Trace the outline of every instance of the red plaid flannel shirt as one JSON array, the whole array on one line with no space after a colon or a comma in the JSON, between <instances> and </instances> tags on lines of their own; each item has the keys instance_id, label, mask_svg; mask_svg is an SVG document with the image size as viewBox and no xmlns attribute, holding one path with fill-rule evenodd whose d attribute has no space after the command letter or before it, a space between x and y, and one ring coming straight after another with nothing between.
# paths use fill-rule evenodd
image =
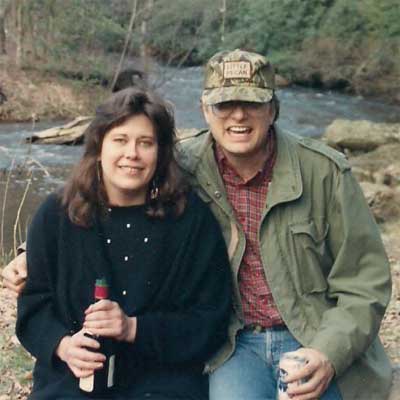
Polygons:
<instances>
[{"instance_id":1,"label":"red plaid flannel shirt","mask_svg":"<svg viewBox=\"0 0 400 400\"><path fill-rule=\"evenodd\" d=\"M257 172L255 176L245 182L228 162L220 146L216 145L215 151L219 170L224 181L228 199L234 209L237 219L243 228L246 240L246 246L239 272L239 286L245 325L258 324L266 328L284 323L277 309L264 273L260 252L260 245L258 239L258 230L260 226L263 211L265 207L268 188L276 158L276 137L272 129L269 134L270 138L267 143L269 155L263 169Z\"/></svg>"}]
</instances>

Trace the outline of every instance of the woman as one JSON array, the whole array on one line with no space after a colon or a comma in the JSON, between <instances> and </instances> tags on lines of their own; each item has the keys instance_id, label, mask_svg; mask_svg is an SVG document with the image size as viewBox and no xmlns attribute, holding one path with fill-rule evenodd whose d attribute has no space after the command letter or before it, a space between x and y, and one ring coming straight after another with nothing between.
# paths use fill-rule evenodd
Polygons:
<instances>
[{"instance_id":1,"label":"woman","mask_svg":"<svg viewBox=\"0 0 400 400\"><path fill-rule=\"evenodd\" d=\"M212 214L196 195L186 190L173 157L175 132L173 116L168 106L153 93L131 88L118 92L97 109L95 118L86 131L84 155L60 194L52 195L42 204L30 227L27 246L28 272L27 284L18 302L17 334L22 344L36 359L31 399L85 398L78 390L78 378L84 378L103 367L104 355L96 351L99 342L83 335L87 330L96 335L113 338L117 341L116 388L113 399L201 399L207 397L207 381L202 372L205 360L215 352L225 339L230 309L230 273L224 242L217 223ZM93 286L96 279L104 276L111 285L111 299L93 303Z\"/></svg>"}]
</instances>

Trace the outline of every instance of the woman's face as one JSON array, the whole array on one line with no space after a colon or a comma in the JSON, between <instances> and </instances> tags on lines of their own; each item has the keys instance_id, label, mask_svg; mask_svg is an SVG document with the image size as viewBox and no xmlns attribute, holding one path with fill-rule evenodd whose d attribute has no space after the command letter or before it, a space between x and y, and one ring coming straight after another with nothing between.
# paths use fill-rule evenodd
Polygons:
<instances>
[{"instance_id":1,"label":"woman's face","mask_svg":"<svg viewBox=\"0 0 400 400\"><path fill-rule=\"evenodd\" d=\"M154 175L157 164L158 145L154 126L150 119L143 114L139 114L131 117L121 124L109 130L106 134L103 141L101 150L100 159L102 170L102 177L109 201L111 205L124 206L144 204L149 185Z\"/></svg>"}]
</instances>

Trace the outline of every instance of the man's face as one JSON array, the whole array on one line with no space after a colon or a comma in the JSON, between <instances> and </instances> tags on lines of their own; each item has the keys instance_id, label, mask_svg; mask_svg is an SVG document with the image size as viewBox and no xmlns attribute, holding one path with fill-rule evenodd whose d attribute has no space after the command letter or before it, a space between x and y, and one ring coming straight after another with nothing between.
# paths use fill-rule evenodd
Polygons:
<instances>
[{"instance_id":1,"label":"man's face","mask_svg":"<svg viewBox=\"0 0 400 400\"><path fill-rule=\"evenodd\" d=\"M212 106L202 104L203 112L212 134L217 143L219 143L227 157L244 158L256 156L262 154L266 151L266 143L267 133L274 117L274 112L271 103L256 103L236 101L220 103Z\"/></svg>"}]
</instances>

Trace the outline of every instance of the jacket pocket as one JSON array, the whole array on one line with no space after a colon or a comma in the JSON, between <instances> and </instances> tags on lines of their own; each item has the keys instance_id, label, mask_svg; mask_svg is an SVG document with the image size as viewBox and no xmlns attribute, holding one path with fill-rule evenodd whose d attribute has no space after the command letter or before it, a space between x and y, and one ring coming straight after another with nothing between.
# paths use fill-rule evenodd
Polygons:
<instances>
[{"instance_id":1,"label":"jacket pocket","mask_svg":"<svg viewBox=\"0 0 400 400\"><path fill-rule=\"evenodd\" d=\"M289 227L293 253L291 258L294 265L296 278L298 281L301 294L308 294L312 293L325 292L328 286L326 278L331 264L331 258L326 244L326 240L329 229L329 225L322 219L318 221L312 220L300 223L291 224Z\"/></svg>"}]
</instances>

